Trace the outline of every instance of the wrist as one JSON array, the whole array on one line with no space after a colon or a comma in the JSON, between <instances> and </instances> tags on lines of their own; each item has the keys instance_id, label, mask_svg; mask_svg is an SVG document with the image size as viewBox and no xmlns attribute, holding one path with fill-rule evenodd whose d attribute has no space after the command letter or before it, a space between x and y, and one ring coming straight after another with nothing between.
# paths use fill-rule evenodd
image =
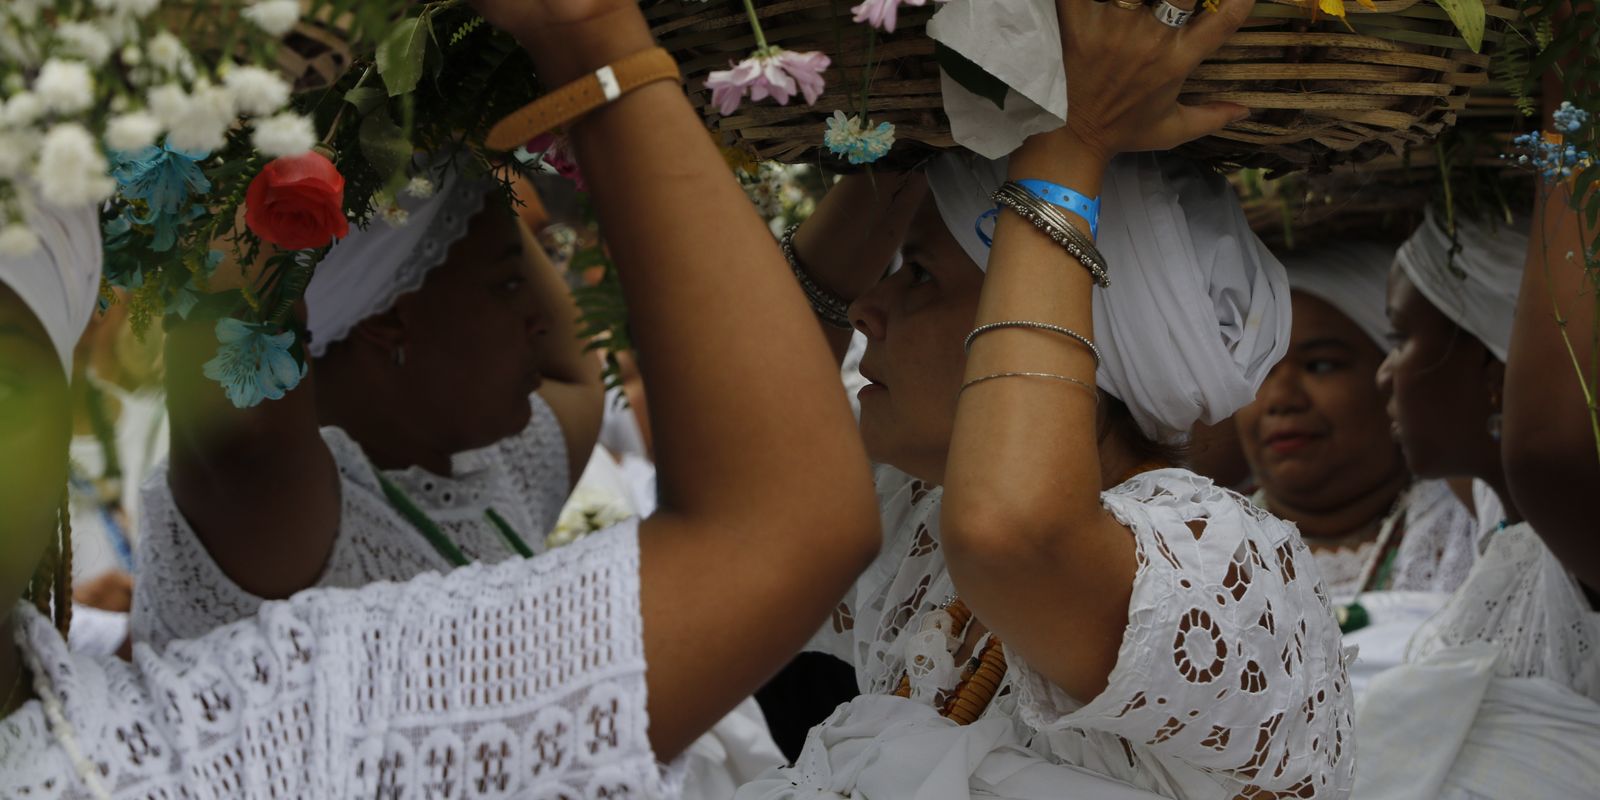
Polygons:
<instances>
[{"instance_id":1,"label":"wrist","mask_svg":"<svg viewBox=\"0 0 1600 800\"><path fill-rule=\"evenodd\" d=\"M530 53L539 72L539 77L546 89L555 89L622 58L655 46L654 38L637 5L630 3L577 20L559 23L547 23L514 31L515 37Z\"/></svg>"},{"instance_id":2,"label":"wrist","mask_svg":"<svg viewBox=\"0 0 1600 800\"><path fill-rule=\"evenodd\" d=\"M1037 179L1052 182L1076 191L1090 198L1098 198L1110 159L1101 148L1063 128L1056 131L1030 136L1010 158L1008 166L1008 179L1013 180Z\"/></svg>"}]
</instances>

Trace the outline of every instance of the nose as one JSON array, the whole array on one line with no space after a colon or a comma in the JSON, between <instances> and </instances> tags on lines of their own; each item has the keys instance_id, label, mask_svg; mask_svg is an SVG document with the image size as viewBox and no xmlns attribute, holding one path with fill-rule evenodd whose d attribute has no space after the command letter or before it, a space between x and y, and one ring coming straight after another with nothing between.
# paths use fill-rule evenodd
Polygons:
<instances>
[{"instance_id":1,"label":"nose","mask_svg":"<svg viewBox=\"0 0 1600 800\"><path fill-rule=\"evenodd\" d=\"M868 340L881 340L887 332L887 316L885 308L885 294L884 287L889 281L881 280L851 303L847 313L854 328L866 336Z\"/></svg>"},{"instance_id":2,"label":"nose","mask_svg":"<svg viewBox=\"0 0 1600 800\"><path fill-rule=\"evenodd\" d=\"M1394 362L1396 355L1395 351L1391 350L1386 355L1379 367L1376 374L1376 382L1379 392L1387 397L1392 395L1394 382Z\"/></svg>"},{"instance_id":3,"label":"nose","mask_svg":"<svg viewBox=\"0 0 1600 800\"><path fill-rule=\"evenodd\" d=\"M1310 404L1309 399L1301 383L1300 371L1295 364L1286 360L1281 362L1271 370L1258 395L1257 400L1268 414L1286 415L1306 411Z\"/></svg>"}]
</instances>

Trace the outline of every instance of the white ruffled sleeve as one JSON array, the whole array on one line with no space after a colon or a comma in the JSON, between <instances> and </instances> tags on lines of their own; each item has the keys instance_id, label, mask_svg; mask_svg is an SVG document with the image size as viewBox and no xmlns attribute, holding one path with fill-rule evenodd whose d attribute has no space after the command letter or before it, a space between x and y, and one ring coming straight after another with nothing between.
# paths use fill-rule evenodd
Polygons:
<instances>
[{"instance_id":1,"label":"white ruffled sleeve","mask_svg":"<svg viewBox=\"0 0 1600 800\"><path fill-rule=\"evenodd\" d=\"M74 657L63 648L41 655L83 743L116 797L208 796L355 797L658 797L673 791L649 747L639 588L637 522L630 521L547 555L421 576L405 584L376 584L357 590L316 590L263 606L258 616L158 651L140 645L133 665Z\"/></svg>"},{"instance_id":2,"label":"white ruffled sleeve","mask_svg":"<svg viewBox=\"0 0 1600 800\"><path fill-rule=\"evenodd\" d=\"M1249 796L1341 797L1348 793L1353 762L1351 704L1338 631L1310 555L1292 527L1251 506L1247 500L1185 470L1162 470L1141 475L1103 495L1103 503L1135 536L1138 564L1123 642L1106 690L1085 706L1011 655L1020 690L1019 707L1023 720L1038 731L1110 734L1121 739L1129 761L1180 761Z\"/></svg>"}]
</instances>

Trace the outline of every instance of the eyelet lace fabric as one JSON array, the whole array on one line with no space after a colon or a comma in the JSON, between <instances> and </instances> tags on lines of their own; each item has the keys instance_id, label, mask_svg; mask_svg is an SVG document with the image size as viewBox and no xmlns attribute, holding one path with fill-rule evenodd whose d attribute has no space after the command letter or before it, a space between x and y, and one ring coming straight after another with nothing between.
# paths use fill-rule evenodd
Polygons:
<instances>
[{"instance_id":1,"label":"eyelet lace fabric","mask_svg":"<svg viewBox=\"0 0 1600 800\"><path fill-rule=\"evenodd\" d=\"M1466 579L1477 559L1476 534L1477 524L1470 509L1462 503L1443 480L1424 480L1416 483L1409 491L1406 502L1405 531L1395 563L1390 589L1401 591L1454 592Z\"/></svg>"},{"instance_id":2,"label":"eyelet lace fabric","mask_svg":"<svg viewBox=\"0 0 1600 800\"><path fill-rule=\"evenodd\" d=\"M1478 643L1494 645L1502 652L1493 674L1503 678L1545 678L1600 703L1600 615L1591 608L1579 585L1543 543L1531 526L1524 522L1490 534L1484 554L1446 606L1414 635L1407 654L1407 661L1418 661L1439 650Z\"/></svg>"},{"instance_id":3,"label":"eyelet lace fabric","mask_svg":"<svg viewBox=\"0 0 1600 800\"><path fill-rule=\"evenodd\" d=\"M1343 798L1353 781L1352 706L1338 628L1311 556L1291 526L1254 507L1247 499L1183 469L1146 472L1102 495L1103 503L1134 535L1138 565L1123 643L1106 691L1086 704L1066 695L1010 651L1008 676L978 725L1003 723L1033 758L1084 769L1169 798ZM940 606L954 591L938 541L940 490L883 466L878 475L886 545L810 646L854 663L863 693L889 695L904 673L910 676L913 703L938 704L954 684L953 644L942 629ZM808 747L843 737L850 715L844 709L813 732ZM813 773L805 756L785 777L802 785L840 781L837 765L829 777ZM940 721L929 719L920 729L937 731Z\"/></svg>"},{"instance_id":4,"label":"eyelet lace fabric","mask_svg":"<svg viewBox=\"0 0 1600 800\"><path fill-rule=\"evenodd\" d=\"M159 651L138 646L133 664L70 653L48 622L27 606L18 607L19 637L42 664L84 751L116 798L151 800L162 798L654 798L672 791L648 745L636 522L631 521L545 556L421 577L407 584L378 584L358 590L315 590L262 606L259 616ZM36 700L0 722L0 798L88 798L68 756L51 733Z\"/></svg>"},{"instance_id":5,"label":"eyelet lace fabric","mask_svg":"<svg viewBox=\"0 0 1600 800\"><path fill-rule=\"evenodd\" d=\"M411 498L472 561L494 563L518 555L484 513L492 506L536 553L542 552L546 533L553 528L569 489L566 444L553 411L538 395L531 396L531 423L520 433L485 449L458 454L451 477L437 476L417 468L384 473ZM130 624L132 639L159 647L169 641L199 637L215 628L253 615L264 601L236 585L213 560L175 504L162 463L144 486L139 554L142 574L136 585ZM450 565L388 502L377 481L375 469L357 444L339 428L325 428L321 432L338 468L341 482L341 519L337 538L317 588L355 588L379 581L403 581L424 572L449 570Z\"/></svg>"}]
</instances>

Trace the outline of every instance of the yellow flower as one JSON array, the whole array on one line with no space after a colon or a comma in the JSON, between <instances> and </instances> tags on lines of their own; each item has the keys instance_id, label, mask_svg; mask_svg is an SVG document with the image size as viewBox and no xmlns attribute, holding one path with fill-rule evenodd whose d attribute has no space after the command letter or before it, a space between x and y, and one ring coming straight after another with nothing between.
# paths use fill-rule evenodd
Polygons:
<instances>
[{"instance_id":1,"label":"yellow flower","mask_svg":"<svg viewBox=\"0 0 1600 800\"><path fill-rule=\"evenodd\" d=\"M724 146L719 149L730 170L737 171L741 169L748 175L755 176L759 169L759 164L756 158L748 151L738 147Z\"/></svg>"}]
</instances>

